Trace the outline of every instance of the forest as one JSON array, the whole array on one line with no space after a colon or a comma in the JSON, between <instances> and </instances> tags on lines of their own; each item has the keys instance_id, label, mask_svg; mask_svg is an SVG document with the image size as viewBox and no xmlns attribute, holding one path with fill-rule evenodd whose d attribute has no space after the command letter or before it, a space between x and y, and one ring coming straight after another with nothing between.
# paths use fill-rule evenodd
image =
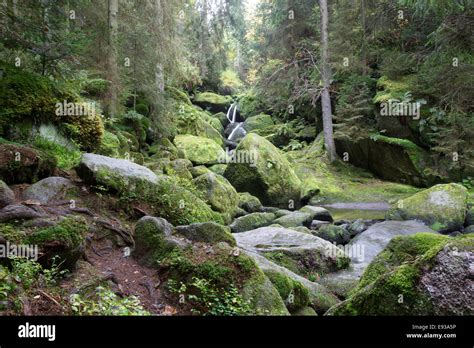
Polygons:
<instances>
[{"instance_id":1,"label":"forest","mask_svg":"<svg viewBox=\"0 0 474 348\"><path fill-rule=\"evenodd\" d=\"M1 0L0 9L0 316L58 315L69 316L397 316L403 315L474 316L474 1L463 0Z\"/></svg>"}]
</instances>

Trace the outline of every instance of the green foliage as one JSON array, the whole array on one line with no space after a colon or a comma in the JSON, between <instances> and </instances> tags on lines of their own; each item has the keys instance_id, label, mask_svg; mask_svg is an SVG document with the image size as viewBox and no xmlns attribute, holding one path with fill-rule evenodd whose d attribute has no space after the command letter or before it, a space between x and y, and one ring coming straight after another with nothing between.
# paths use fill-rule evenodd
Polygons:
<instances>
[{"instance_id":1,"label":"green foliage","mask_svg":"<svg viewBox=\"0 0 474 348\"><path fill-rule=\"evenodd\" d=\"M64 146L58 144L52 141L51 141L39 136L34 139L34 147L39 149L43 151L53 157L56 158L58 167L64 170L68 170L74 168L79 164L81 157L81 152L76 149L70 149Z\"/></svg>"},{"instance_id":2,"label":"green foliage","mask_svg":"<svg viewBox=\"0 0 474 348\"><path fill-rule=\"evenodd\" d=\"M111 290L101 286L96 288L96 293L90 298L82 296L79 294L74 294L70 296L70 303L73 314L78 315L88 315L131 316L143 316L150 315L150 313L144 309L139 300L136 296L131 296L122 298L117 295Z\"/></svg>"},{"instance_id":3,"label":"green foliage","mask_svg":"<svg viewBox=\"0 0 474 348\"><path fill-rule=\"evenodd\" d=\"M234 284L230 284L225 288L216 287L212 281L194 276L191 281L187 284L169 281L168 286L170 292L180 295L187 294L187 298L192 304L192 312L196 314L216 316L223 316L246 315L250 314L250 308L249 304L245 302Z\"/></svg>"},{"instance_id":4,"label":"green foliage","mask_svg":"<svg viewBox=\"0 0 474 348\"><path fill-rule=\"evenodd\" d=\"M69 248L76 248L83 242L84 236L88 229L85 220L82 218L65 218L56 225L39 230L28 237L28 242L32 244L40 244L53 241L60 241L65 244Z\"/></svg>"}]
</instances>

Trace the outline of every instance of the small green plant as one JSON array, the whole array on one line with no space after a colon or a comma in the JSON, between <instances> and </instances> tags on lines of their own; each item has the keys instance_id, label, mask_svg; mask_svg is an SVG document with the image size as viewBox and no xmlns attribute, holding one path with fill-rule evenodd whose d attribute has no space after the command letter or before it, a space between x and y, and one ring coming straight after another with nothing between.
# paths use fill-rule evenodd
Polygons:
<instances>
[{"instance_id":1,"label":"small green plant","mask_svg":"<svg viewBox=\"0 0 474 348\"><path fill-rule=\"evenodd\" d=\"M172 293L181 295L187 293L187 298L193 306L191 312L195 314L217 316L230 316L250 314L250 305L244 301L237 288L233 283L225 288L220 288L216 286L209 280L197 277L193 277L189 284L181 283L171 280L168 282L168 288Z\"/></svg>"},{"instance_id":2,"label":"small green plant","mask_svg":"<svg viewBox=\"0 0 474 348\"><path fill-rule=\"evenodd\" d=\"M70 301L72 312L76 315L104 315L127 316L141 316L150 315L150 313L144 309L139 300L136 296L132 296L121 298L109 289L100 286L96 288L96 293L94 298L86 298L77 293L70 296Z\"/></svg>"},{"instance_id":3,"label":"small green plant","mask_svg":"<svg viewBox=\"0 0 474 348\"><path fill-rule=\"evenodd\" d=\"M42 150L48 154L56 158L59 168L66 170L76 167L79 163L81 158L81 152L77 149L70 149L63 146L57 144L51 141L41 137L36 137L34 141L34 146Z\"/></svg>"},{"instance_id":4,"label":"small green plant","mask_svg":"<svg viewBox=\"0 0 474 348\"><path fill-rule=\"evenodd\" d=\"M474 187L474 179L472 177L468 176L468 177L462 180L461 184L469 190L473 189Z\"/></svg>"}]
</instances>

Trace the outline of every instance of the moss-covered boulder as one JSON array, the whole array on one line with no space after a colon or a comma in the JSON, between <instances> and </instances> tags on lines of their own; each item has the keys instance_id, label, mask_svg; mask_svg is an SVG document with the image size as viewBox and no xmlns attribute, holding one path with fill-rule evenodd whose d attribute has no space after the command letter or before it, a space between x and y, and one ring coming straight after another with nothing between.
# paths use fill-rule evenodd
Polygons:
<instances>
[{"instance_id":1,"label":"moss-covered boulder","mask_svg":"<svg viewBox=\"0 0 474 348\"><path fill-rule=\"evenodd\" d=\"M204 196L214 210L224 213L233 213L238 206L239 198L237 192L231 184L222 176L209 172L211 173L204 174L194 179L194 183L197 189L203 192Z\"/></svg>"},{"instance_id":2,"label":"moss-covered boulder","mask_svg":"<svg viewBox=\"0 0 474 348\"><path fill-rule=\"evenodd\" d=\"M26 146L14 144L8 144L0 144L0 179L9 184L32 183L41 179L52 175L57 163L56 159L50 155L42 151Z\"/></svg>"},{"instance_id":3,"label":"moss-covered boulder","mask_svg":"<svg viewBox=\"0 0 474 348\"><path fill-rule=\"evenodd\" d=\"M270 204L273 206L287 206L292 202L298 205L300 197L301 182L295 174L288 161L277 148L268 141L256 134L251 133L246 136L237 147L235 151L242 153L254 154L254 159L253 163L230 163L226 169L225 176L238 191L243 192L248 192L260 199L263 204Z\"/></svg>"},{"instance_id":4,"label":"moss-covered boulder","mask_svg":"<svg viewBox=\"0 0 474 348\"><path fill-rule=\"evenodd\" d=\"M194 167L190 170L193 177L194 178L195 178L208 173L210 172L210 169L203 165L199 165Z\"/></svg>"},{"instance_id":5,"label":"moss-covered boulder","mask_svg":"<svg viewBox=\"0 0 474 348\"><path fill-rule=\"evenodd\" d=\"M175 232L185 237L190 240L194 241L203 242L214 244L220 242L225 242L234 247L236 243L234 238L229 227L225 226L212 222L205 222L203 223L196 223L188 225L182 226L176 226Z\"/></svg>"},{"instance_id":6,"label":"moss-covered boulder","mask_svg":"<svg viewBox=\"0 0 474 348\"><path fill-rule=\"evenodd\" d=\"M415 235L395 237L389 244L373 261L365 271L358 286L347 300L331 308L327 313L333 315L474 315L474 304L472 295L468 290L472 285L472 271L470 267L474 253L474 236L470 234L453 238L441 235L420 233Z\"/></svg>"},{"instance_id":7,"label":"moss-covered boulder","mask_svg":"<svg viewBox=\"0 0 474 348\"><path fill-rule=\"evenodd\" d=\"M193 177L190 171L193 167L192 162L186 159L178 159L170 161L169 161L163 165L163 172L168 175L173 176L174 176L187 180L192 180Z\"/></svg>"},{"instance_id":8,"label":"moss-covered boulder","mask_svg":"<svg viewBox=\"0 0 474 348\"><path fill-rule=\"evenodd\" d=\"M293 316L317 316L317 314L315 310L313 308L309 307L303 307L297 310L292 313Z\"/></svg>"},{"instance_id":9,"label":"moss-covered boulder","mask_svg":"<svg viewBox=\"0 0 474 348\"><path fill-rule=\"evenodd\" d=\"M330 224L326 224L321 226L317 231L312 232L312 234L328 241L334 243L338 245L343 245L347 244L350 240L351 236L350 232L345 228L343 226L339 226Z\"/></svg>"},{"instance_id":10,"label":"moss-covered boulder","mask_svg":"<svg viewBox=\"0 0 474 348\"><path fill-rule=\"evenodd\" d=\"M256 197L247 192L240 192L239 195L239 207L250 213L257 212L262 208L262 205L259 199Z\"/></svg>"},{"instance_id":11,"label":"moss-covered boulder","mask_svg":"<svg viewBox=\"0 0 474 348\"><path fill-rule=\"evenodd\" d=\"M171 160L177 159L179 156L179 151L176 147L170 140L166 138L163 138L158 141L156 141L153 145L149 147L148 151L151 157L156 158L168 158Z\"/></svg>"},{"instance_id":12,"label":"moss-covered boulder","mask_svg":"<svg viewBox=\"0 0 474 348\"><path fill-rule=\"evenodd\" d=\"M271 224L275 219L275 215L272 213L264 213L256 212L258 213L253 213L239 217L233 221L230 227L234 233L237 233L252 230L261 227L267 226Z\"/></svg>"},{"instance_id":13,"label":"moss-covered boulder","mask_svg":"<svg viewBox=\"0 0 474 348\"><path fill-rule=\"evenodd\" d=\"M14 192L10 189L6 183L1 180L0 181L0 209L15 202L15 197Z\"/></svg>"},{"instance_id":14,"label":"moss-covered boulder","mask_svg":"<svg viewBox=\"0 0 474 348\"><path fill-rule=\"evenodd\" d=\"M195 222L215 221L219 223L223 222L222 217L211 209L207 204L192 192L185 188L173 177L162 175L158 176L147 168L126 160L121 160L103 156L90 154L84 154L80 165L76 170L81 178L87 183L95 185L102 185L117 193L131 204L138 203L151 215L163 217L175 225L184 225Z\"/></svg>"},{"instance_id":15,"label":"moss-covered boulder","mask_svg":"<svg viewBox=\"0 0 474 348\"><path fill-rule=\"evenodd\" d=\"M281 266L287 268L295 273L305 277L317 277L320 275L347 268L349 265L350 259L338 248L329 242L315 236L280 227L269 227L260 228L245 232L234 234L238 245L244 249L252 251L261 255Z\"/></svg>"},{"instance_id":16,"label":"moss-covered boulder","mask_svg":"<svg viewBox=\"0 0 474 348\"><path fill-rule=\"evenodd\" d=\"M178 117L176 125L176 133L183 135L191 135L208 138L213 140L220 145L223 145L223 140L222 135L224 130L219 120L214 118L205 112L193 106L185 105L181 104L178 108Z\"/></svg>"},{"instance_id":17,"label":"moss-covered boulder","mask_svg":"<svg viewBox=\"0 0 474 348\"><path fill-rule=\"evenodd\" d=\"M205 109L210 111L214 113L221 112L226 112L232 103L233 102L232 97L219 95L211 92L204 92L202 93L197 93L194 97L194 103L200 106Z\"/></svg>"},{"instance_id":18,"label":"moss-covered boulder","mask_svg":"<svg viewBox=\"0 0 474 348\"><path fill-rule=\"evenodd\" d=\"M284 227L308 226L311 224L312 218L311 214L303 212L297 211L295 211L280 217L273 222L276 224L278 224Z\"/></svg>"},{"instance_id":19,"label":"moss-covered boulder","mask_svg":"<svg viewBox=\"0 0 474 348\"><path fill-rule=\"evenodd\" d=\"M64 269L73 270L76 263L83 254L84 250L85 237L89 229L85 220L80 217L69 217L61 220L52 226L36 230L24 239L23 243L39 246L40 256L39 262L46 267L55 265Z\"/></svg>"},{"instance_id":20,"label":"moss-covered boulder","mask_svg":"<svg viewBox=\"0 0 474 348\"><path fill-rule=\"evenodd\" d=\"M186 243L172 237L173 227L168 221L162 218L149 216L145 216L138 220L134 229L134 238L135 242L134 255L142 262L152 265L158 260L162 259L164 257L170 252L174 250L186 247Z\"/></svg>"},{"instance_id":21,"label":"moss-covered boulder","mask_svg":"<svg viewBox=\"0 0 474 348\"><path fill-rule=\"evenodd\" d=\"M79 188L70 180L62 177L50 177L41 180L27 188L23 193L23 198L26 200L31 200L38 201L44 204L51 202L58 201L62 201L67 199L71 199L77 196L79 192Z\"/></svg>"},{"instance_id":22,"label":"moss-covered boulder","mask_svg":"<svg viewBox=\"0 0 474 348\"><path fill-rule=\"evenodd\" d=\"M291 312L307 306L310 302L310 294L308 289L299 282L291 278L284 274L277 271L268 271L264 273L271 281L278 291L281 297L284 301L286 305L288 310Z\"/></svg>"},{"instance_id":23,"label":"moss-covered boulder","mask_svg":"<svg viewBox=\"0 0 474 348\"><path fill-rule=\"evenodd\" d=\"M311 281L271 261L257 253L245 250L245 253L254 259L262 271L271 279L275 280L277 289L280 288L280 292L284 301L290 299L285 295L289 292L284 289L293 288L299 288L299 302L301 304L305 302L306 292L309 297L308 305L312 307L317 313L322 314L326 312L330 308L340 302L335 295L331 293L323 286L316 282ZM293 299L293 305L295 304L294 297ZM278 283L282 285L280 287Z\"/></svg>"},{"instance_id":24,"label":"moss-covered boulder","mask_svg":"<svg viewBox=\"0 0 474 348\"><path fill-rule=\"evenodd\" d=\"M405 139L393 138L376 134L369 137L356 140L354 139L337 139L335 140L338 153L341 157L348 153L349 162L359 167L369 170L382 179L408 184L420 187L425 187L441 179L438 174L435 166L428 152L409 140Z\"/></svg>"},{"instance_id":25,"label":"moss-covered boulder","mask_svg":"<svg viewBox=\"0 0 474 348\"><path fill-rule=\"evenodd\" d=\"M463 227L466 216L468 194L466 188L460 184L447 184L437 185L399 201L387 212L387 219L396 220L406 220L417 219L423 221L434 230L443 232L459 230Z\"/></svg>"},{"instance_id":26,"label":"moss-covered boulder","mask_svg":"<svg viewBox=\"0 0 474 348\"><path fill-rule=\"evenodd\" d=\"M270 115L264 114L259 114L259 115L248 117L245 121L243 125L244 129L248 132L252 131L253 130L266 128L270 126L274 125L273 119L272 119Z\"/></svg>"},{"instance_id":27,"label":"moss-covered boulder","mask_svg":"<svg viewBox=\"0 0 474 348\"><path fill-rule=\"evenodd\" d=\"M183 151L185 157L197 165L202 164L208 165L215 164L219 163L219 160L225 157L225 153L221 146L211 139L189 135L179 135L174 138L174 143L178 149Z\"/></svg>"},{"instance_id":28,"label":"moss-covered boulder","mask_svg":"<svg viewBox=\"0 0 474 348\"><path fill-rule=\"evenodd\" d=\"M216 164L209 167L209 170L218 175L223 176L227 167L227 165L225 164Z\"/></svg>"}]
</instances>

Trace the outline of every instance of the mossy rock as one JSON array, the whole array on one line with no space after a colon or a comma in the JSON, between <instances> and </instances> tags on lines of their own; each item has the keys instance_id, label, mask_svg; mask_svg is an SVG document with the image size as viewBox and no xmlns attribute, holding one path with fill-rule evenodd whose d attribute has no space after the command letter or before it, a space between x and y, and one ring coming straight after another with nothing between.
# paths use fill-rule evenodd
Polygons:
<instances>
[{"instance_id":1,"label":"mossy rock","mask_svg":"<svg viewBox=\"0 0 474 348\"><path fill-rule=\"evenodd\" d=\"M171 160L177 159L179 150L177 148L170 140L166 138L162 138L149 147L148 151L150 155L151 156L155 158L167 158Z\"/></svg>"},{"instance_id":2,"label":"mossy rock","mask_svg":"<svg viewBox=\"0 0 474 348\"><path fill-rule=\"evenodd\" d=\"M199 110L195 107L181 104L178 108L178 118L176 132L178 134L187 135L191 135L208 138L213 140L220 145L223 145L223 140L222 135L224 131L223 127L219 121L205 112Z\"/></svg>"},{"instance_id":3,"label":"mossy rock","mask_svg":"<svg viewBox=\"0 0 474 348\"><path fill-rule=\"evenodd\" d=\"M120 149L122 148L121 143L117 135L108 131L105 131L99 148L98 153L102 154L106 156L115 157L117 158L123 156L123 154L121 154Z\"/></svg>"},{"instance_id":4,"label":"mossy rock","mask_svg":"<svg viewBox=\"0 0 474 348\"><path fill-rule=\"evenodd\" d=\"M191 101L187 93L177 88L170 86L166 86L165 90L168 95L173 99L180 102L184 103L188 105L192 105Z\"/></svg>"},{"instance_id":5,"label":"mossy rock","mask_svg":"<svg viewBox=\"0 0 474 348\"><path fill-rule=\"evenodd\" d=\"M343 245L347 244L350 240L351 235L349 231L344 227L330 224L324 225L320 227L317 231L313 231L312 234L333 243L337 245Z\"/></svg>"},{"instance_id":6,"label":"mossy rock","mask_svg":"<svg viewBox=\"0 0 474 348\"><path fill-rule=\"evenodd\" d=\"M299 282L289 277L282 273L275 271L266 271L265 274L271 281L278 291L281 297L284 301L289 311L292 312L301 308L308 306L310 302L310 293L308 289Z\"/></svg>"},{"instance_id":7,"label":"mossy rock","mask_svg":"<svg viewBox=\"0 0 474 348\"><path fill-rule=\"evenodd\" d=\"M262 99L258 97L255 91L251 90L246 93L238 96L238 101L239 109L241 117L245 119L249 117L253 116L266 111L267 108Z\"/></svg>"},{"instance_id":8,"label":"mossy rock","mask_svg":"<svg viewBox=\"0 0 474 348\"><path fill-rule=\"evenodd\" d=\"M89 229L85 220L81 217L69 217L59 221L56 225L35 231L23 241L28 244L34 244L39 246L41 253L40 263L46 267L50 267L54 265L58 266L63 269L73 270L76 263L83 254L84 248L85 236Z\"/></svg>"},{"instance_id":9,"label":"mossy rock","mask_svg":"<svg viewBox=\"0 0 474 348\"><path fill-rule=\"evenodd\" d=\"M212 115L213 118L219 120L223 128L229 124L229 120L227 118L226 113L222 112L215 113L217 114Z\"/></svg>"},{"instance_id":10,"label":"mossy rock","mask_svg":"<svg viewBox=\"0 0 474 348\"><path fill-rule=\"evenodd\" d=\"M434 230L444 232L453 231L461 229L464 224L466 218L468 194L467 189L461 185L452 183L450 184L442 184L431 187L430 189L424 190L398 202L387 212L387 219L396 220L406 220L417 219L422 221Z\"/></svg>"},{"instance_id":11,"label":"mossy rock","mask_svg":"<svg viewBox=\"0 0 474 348\"><path fill-rule=\"evenodd\" d=\"M224 226L213 222L206 222L202 223L195 223L190 225L182 226L176 226L175 232L185 237L190 240L194 241L203 242L214 244L220 242L225 242L232 246L236 245L235 239L232 235L229 227Z\"/></svg>"},{"instance_id":12,"label":"mossy rock","mask_svg":"<svg viewBox=\"0 0 474 348\"><path fill-rule=\"evenodd\" d=\"M232 232L237 233L252 230L261 227L267 226L271 224L275 219L275 215L272 213L265 213L257 212L246 215L242 216L234 220L230 226Z\"/></svg>"},{"instance_id":13,"label":"mossy rock","mask_svg":"<svg viewBox=\"0 0 474 348\"><path fill-rule=\"evenodd\" d=\"M276 224L278 224L284 227L288 227L305 226L309 227L310 224L312 220L312 217L310 213L295 211L280 217L273 222Z\"/></svg>"},{"instance_id":14,"label":"mossy rock","mask_svg":"<svg viewBox=\"0 0 474 348\"><path fill-rule=\"evenodd\" d=\"M227 165L225 164L216 164L209 167L209 170L216 174L223 176L227 167Z\"/></svg>"},{"instance_id":15,"label":"mossy rock","mask_svg":"<svg viewBox=\"0 0 474 348\"><path fill-rule=\"evenodd\" d=\"M338 154L342 157L347 153L350 163L362 168L369 170L382 179L413 185L419 187L425 187L434 183L444 180L440 175L428 152L409 140L385 136L378 134L372 134L365 138L356 140L352 139L335 139Z\"/></svg>"},{"instance_id":16,"label":"mossy rock","mask_svg":"<svg viewBox=\"0 0 474 348\"><path fill-rule=\"evenodd\" d=\"M164 171L167 175L174 176L187 180L191 181L193 177L190 171L192 167L192 162L186 159L175 159L177 160L170 161L166 163L163 167Z\"/></svg>"},{"instance_id":17,"label":"mossy rock","mask_svg":"<svg viewBox=\"0 0 474 348\"><path fill-rule=\"evenodd\" d=\"M271 116L266 114L259 114L259 115L248 117L245 121L243 125L244 129L248 132L252 131L253 130L266 128L271 126L275 124L274 123L273 120Z\"/></svg>"},{"instance_id":18,"label":"mossy rock","mask_svg":"<svg viewBox=\"0 0 474 348\"><path fill-rule=\"evenodd\" d=\"M193 182L198 190L202 192L204 196L214 210L224 213L232 213L237 208L239 199L236 191L230 183L222 176L212 173L207 173L195 178Z\"/></svg>"},{"instance_id":19,"label":"mossy rock","mask_svg":"<svg viewBox=\"0 0 474 348\"><path fill-rule=\"evenodd\" d=\"M43 178L51 176L56 168L57 162L54 157L42 151L26 146L14 144L0 144L0 179L9 184L32 183Z\"/></svg>"},{"instance_id":20,"label":"mossy rock","mask_svg":"<svg viewBox=\"0 0 474 348\"><path fill-rule=\"evenodd\" d=\"M220 112L225 112L232 103L233 102L232 97L219 95L211 92L204 92L202 93L197 93L194 97L194 103L210 111L215 113Z\"/></svg>"},{"instance_id":21,"label":"mossy rock","mask_svg":"<svg viewBox=\"0 0 474 348\"><path fill-rule=\"evenodd\" d=\"M241 141L236 150L242 152L255 153L255 159L254 163L230 163L226 169L225 176L238 191L243 192L248 192L260 199L263 204L268 204L274 206L287 206L292 201L295 205L299 204L301 184L301 182L294 172L289 162L280 152L277 148L268 141L256 134L250 133Z\"/></svg>"},{"instance_id":22,"label":"mossy rock","mask_svg":"<svg viewBox=\"0 0 474 348\"><path fill-rule=\"evenodd\" d=\"M466 291L469 286L469 260L474 250L474 236L468 235L453 238L445 236L425 233L420 233L409 236L400 236L392 239L386 248L372 262L364 273L358 286L347 300L331 308L327 314L334 315L473 315L474 309L471 296Z\"/></svg>"},{"instance_id":23,"label":"mossy rock","mask_svg":"<svg viewBox=\"0 0 474 348\"><path fill-rule=\"evenodd\" d=\"M208 173L210 172L210 169L203 165L199 165L194 167L190 170L193 177L195 178Z\"/></svg>"},{"instance_id":24,"label":"mossy rock","mask_svg":"<svg viewBox=\"0 0 474 348\"><path fill-rule=\"evenodd\" d=\"M239 207L250 213L257 212L261 210L262 206L262 204L258 198L254 196L247 192L240 192L239 195Z\"/></svg>"},{"instance_id":25,"label":"mossy rock","mask_svg":"<svg viewBox=\"0 0 474 348\"><path fill-rule=\"evenodd\" d=\"M6 183L1 180L0 181L0 209L15 202L15 197L14 192L10 189Z\"/></svg>"},{"instance_id":26,"label":"mossy rock","mask_svg":"<svg viewBox=\"0 0 474 348\"><path fill-rule=\"evenodd\" d=\"M206 138L189 135L179 135L175 137L174 142L178 149L183 151L187 159L188 159L195 164L204 164L208 165L215 164L219 163L219 159L224 158L225 154L224 150L217 143L210 139Z\"/></svg>"}]
</instances>

